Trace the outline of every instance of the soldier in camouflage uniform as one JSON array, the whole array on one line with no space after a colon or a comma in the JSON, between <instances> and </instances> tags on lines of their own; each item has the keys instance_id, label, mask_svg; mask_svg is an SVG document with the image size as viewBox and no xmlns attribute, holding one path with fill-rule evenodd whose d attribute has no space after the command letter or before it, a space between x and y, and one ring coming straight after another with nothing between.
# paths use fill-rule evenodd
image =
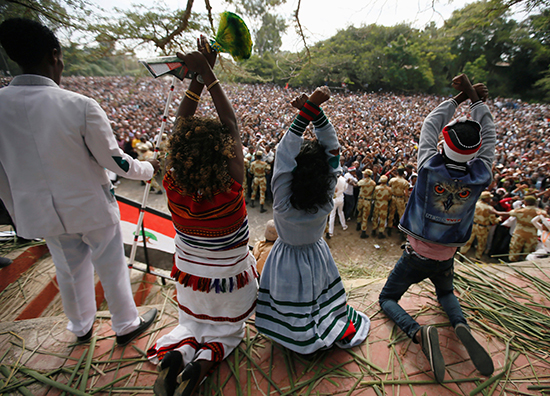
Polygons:
<instances>
[{"instance_id":1,"label":"soldier in camouflage uniform","mask_svg":"<svg viewBox=\"0 0 550 396\"><path fill-rule=\"evenodd\" d=\"M389 202L391 198L391 190L387 183L388 178L384 175L382 175L379 180L379 185L375 187L373 197L375 201L372 221L373 223L373 230L372 235L375 236L378 229L378 238L381 239L385 238L384 232L385 230L385 224L387 219Z\"/></svg>"},{"instance_id":2,"label":"soldier in camouflage uniform","mask_svg":"<svg viewBox=\"0 0 550 396\"><path fill-rule=\"evenodd\" d=\"M153 160L154 156L154 152L150 148L153 144L149 145L141 142L136 145L136 150L138 154L138 159L142 161L148 161ZM158 194L162 194L162 188L154 176L150 179L151 185L151 192Z\"/></svg>"},{"instance_id":3,"label":"soldier in camouflage uniform","mask_svg":"<svg viewBox=\"0 0 550 396\"><path fill-rule=\"evenodd\" d=\"M388 235L391 236L396 210L400 220L405 210L406 204L406 200L408 196L409 188L410 186L408 181L404 177L405 169L401 167L397 169L398 175L390 180L388 184L391 189L391 193L392 195L389 207L388 224Z\"/></svg>"},{"instance_id":4,"label":"soldier in camouflage uniform","mask_svg":"<svg viewBox=\"0 0 550 396\"><path fill-rule=\"evenodd\" d=\"M376 184L371 178L373 173L371 169L366 169L362 172L363 178L358 182L358 186L360 189L357 208L358 212L357 221L357 230L362 230L360 238L368 238L368 234L366 233L367 227L367 223L371 210L373 195Z\"/></svg>"},{"instance_id":5,"label":"soldier in camouflage uniform","mask_svg":"<svg viewBox=\"0 0 550 396\"><path fill-rule=\"evenodd\" d=\"M536 249L538 241L537 236L537 230L532 223L532 219L540 214L544 214L544 212L536 207L536 199L533 195L524 197L525 207L516 209L505 213L517 219L517 223L512 236L509 252L509 262L517 261L523 258L522 251L526 253L531 253Z\"/></svg>"},{"instance_id":6,"label":"soldier in camouflage uniform","mask_svg":"<svg viewBox=\"0 0 550 396\"><path fill-rule=\"evenodd\" d=\"M251 154L247 154L244 158L244 171L243 188L243 192L246 203L247 202L248 196L248 174L250 166L250 162Z\"/></svg>"},{"instance_id":7,"label":"soldier in camouflage uniform","mask_svg":"<svg viewBox=\"0 0 550 396\"><path fill-rule=\"evenodd\" d=\"M251 207L254 207L254 203L256 196L257 190L260 189L260 213L266 212L266 209L264 208L266 188L267 189L266 174L270 172L271 168L265 161L262 161L262 157L263 153L260 151L256 151L255 156L255 160L250 166L249 173L251 173L254 177L252 184L251 199Z\"/></svg>"},{"instance_id":8,"label":"soldier in camouflage uniform","mask_svg":"<svg viewBox=\"0 0 550 396\"><path fill-rule=\"evenodd\" d=\"M487 244L489 232L491 226L498 223L499 221L497 217L498 213L491 205L490 202L493 195L487 191L481 193L480 198L476 204L472 232L470 238L466 244L460 249L460 253L464 255L468 252L475 239L477 238L477 245L475 253L476 259L480 260Z\"/></svg>"}]
</instances>

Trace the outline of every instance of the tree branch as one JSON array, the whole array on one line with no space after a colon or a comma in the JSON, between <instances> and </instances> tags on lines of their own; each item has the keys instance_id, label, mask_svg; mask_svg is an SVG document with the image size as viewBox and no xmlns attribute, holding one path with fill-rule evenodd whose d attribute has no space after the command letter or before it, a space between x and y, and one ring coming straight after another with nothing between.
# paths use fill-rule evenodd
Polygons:
<instances>
[{"instance_id":1,"label":"tree branch","mask_svg":"<svg viewBox=\"0 0 550 396\"><path fill-rule=\"evenodd\" d=\"M44 7L34 2L26 2L15 0L5 0L9 3L16 4L28 9L36 12L51 21L61 25L68 26L72 28L79 29L80 27L70 22L70 16L65 13L61 13L57 11Z\"/></svg>"},{"instance_id":2,"label":"tree branch","mask_svg":"<svg viewBox=\"0 0 550 396\"><path fill-rule=\"evenodd\" d=\"M212 15L212 7L209 0L205 0L205 5L207 10L208 16L208 17L212 31L213 36L215 36L216 32L216 30L214 27L214 23Z\"/></svg>"},{"instance_id":3,"label":"tree branch","mask_svg":"<svg viewBox=\"0 0 550 396\"><path fill-rule=\"evenodd\" d=\"M155 45L159 48L164 51L166 45L172 41L174 37L175 37L188 28L189 20L194 2L194 0L188 0L185 12L184 12L176 29L163 38L158 39L154 39Z\"/></svg>"},{"instance_id":4,"label":"tree branch","mask_svg":"<svg viewBox=\"0 0 550 396\"><path fill-rule=\"evenodd\" d=\"M298 5L294 13L294 17L296 21L297 27L297 32L300 36L301 37L304 44L304 47L307 53L307 56L309 60L311 59L311 55L303 31L300 21L299 16L299 12L301 4L301 0L299 0Z\"/></svg>"}]
</instances>

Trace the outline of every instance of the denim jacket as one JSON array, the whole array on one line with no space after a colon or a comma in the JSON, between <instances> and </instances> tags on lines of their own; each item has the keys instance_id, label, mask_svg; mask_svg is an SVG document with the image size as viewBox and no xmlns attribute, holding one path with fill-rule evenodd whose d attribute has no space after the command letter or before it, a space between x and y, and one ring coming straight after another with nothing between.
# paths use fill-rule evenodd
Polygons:
<instances>
[{"instance_id":1,"label":"denim jacket","mask_svg":"<svg viewBox=\"0 0 550 396\"><path fill-rule=\"evenodd\" d=\"M470 237L475 209L475 205L482 191L486 189L492 179L491 169L496 143L495 127L492 116L487 106L481 100L470 105L471 117L481 124L482 145L475 158L462 166L446 164L443 155L437 152L438 137L444 126L449 123L459 105L452 99L442 103L427 116L423 124L419 142L418 165L418 178L398 227L404 232L419 240L451 247L463 246Z\"/></svg>"}]
</instances>

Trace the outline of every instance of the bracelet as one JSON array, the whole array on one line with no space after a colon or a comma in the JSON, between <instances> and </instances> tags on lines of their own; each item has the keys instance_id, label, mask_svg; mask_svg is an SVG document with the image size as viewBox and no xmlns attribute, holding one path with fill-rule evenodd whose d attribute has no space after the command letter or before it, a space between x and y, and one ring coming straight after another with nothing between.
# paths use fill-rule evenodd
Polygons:
<instances>
[{"instance_id":1,"label":"bracelet","mask_svg":"<svg viewBox=\"0 0 550 396\"><path fill-rule=\"evenodd\" d=\"M189 90L188 89L185 93L186 97L193 101L197 102L197 104L200 100L200 97L195 93Z\"/></svg>"},{"instance_id":2,"label":"bracelet","mask_svg":"<svg viewBox=\"0 0 550 396\"><path fill-rule=\"evenodd\" d=\"M198 100L200 100L200 95L188 89L185 93L193 97Z\"/></svg>"},{"instance_id":3,"label":"bracelet","mask_svg":"<svg viewBox=\"0 0 550 396\"><path fill-rule=\"evenodd\" d=\"M207 86L207 90L209 91L212 87L219 83L219 81L217 78L216 80L211 83L211 84Z\"/></svg>"}]
</instances>

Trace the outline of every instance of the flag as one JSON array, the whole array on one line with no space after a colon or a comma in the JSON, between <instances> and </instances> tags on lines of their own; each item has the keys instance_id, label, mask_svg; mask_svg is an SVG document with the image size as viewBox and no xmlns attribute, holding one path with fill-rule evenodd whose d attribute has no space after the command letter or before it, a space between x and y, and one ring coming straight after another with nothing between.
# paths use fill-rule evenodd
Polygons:
<instances>
[{"instance_id":1,"label":"flag","mask_svg":"<svg viewBox=\"0 0 550 396\"><path fill-rule=\"evenodd\" d=\"M146 206L144 215L143 224L144 232L139 232L138 243L138 249L136 253L136 260L145 263L144 238L147 249L147 255L151 266L168 270L172 270L173 256L175 249L174 238L176 234L171 218L170 214ZM121 225L126 255L129 256L134 239L134 235L139 216L141 204L128 198L116 195L121 217Z\"/></svg>"},{"instance_id":2,"label":"flag","mask_svg":"<svg viewBox=\"0 0 550 396\"><path fill-rule=\"evenodd\" d=\"M154 78L169 74L174 76L181 80L188 78L192 79L197 74L193 72L190 72L186 65L176 56L164 56L160 57L156 57L138 61L143 64Z\"/></svg>"}]
</instances>

